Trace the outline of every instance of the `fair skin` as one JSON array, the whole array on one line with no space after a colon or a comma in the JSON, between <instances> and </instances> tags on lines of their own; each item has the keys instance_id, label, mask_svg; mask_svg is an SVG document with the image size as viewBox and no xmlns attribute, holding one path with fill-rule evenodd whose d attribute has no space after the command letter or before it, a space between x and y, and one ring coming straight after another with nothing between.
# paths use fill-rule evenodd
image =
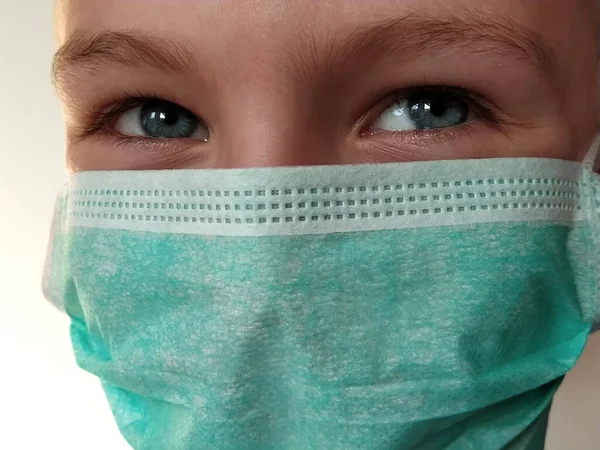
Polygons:
<instances>
[{"instance_id":1,"label":"fair skin","mask_svg":"<svg viewBox=\"0 0 600 450\"><path fill-rule=\"evenodd\" d=\"M58 0L56 34L60 49L54 67L54 82L63 104L67 130L67 161L70 171L101 170L132 170L346 164L473 158L541 156L581 161L598 129L598 53L596 0L325 0L224 0L186 1ZM180 137L149 136L139 120L144 105L188 126ZM432 106L435 118L450 118L444 127L415 125L397 118L389 111L404 112L413 105ZM130 100L151 95L169 103L152 100Z\"/></svg>"}]
</instances>

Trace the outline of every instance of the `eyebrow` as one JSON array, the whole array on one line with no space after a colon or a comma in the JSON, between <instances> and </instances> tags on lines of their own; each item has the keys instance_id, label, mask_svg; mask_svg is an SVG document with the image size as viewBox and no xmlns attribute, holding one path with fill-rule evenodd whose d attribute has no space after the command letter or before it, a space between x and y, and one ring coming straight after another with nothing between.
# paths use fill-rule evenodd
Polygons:
<instances>
[{"instance_id":1,"label":"eyebrow","mask_svg":"<svg viewBox=\"0 0 600 450\"><path fill-rule=\"evenodd\" d=\"M92 71L102 64L113 64L131 67L152 67L165 72L185 73L198 70L198 65L191 44L184 42L168 39L145 32L133 30L114 31L110 30L94 34L86 34L82 32L76 32L68 40L55 54L52 63L52 79L54 84L58 83L64 74L78 67Z\"/></svg>"},{"instance_id":2,"label":"eyebrow","mask_svg":"<svg viewBox=\"0 0 600 450\"><path fill-rule=\"evenodd\" d=\"M385 53L398 55L402 58L408 58L428 52L430 53L452 49L457 49L484 54L493 54L512 59L512 61L525 61L545 76L550 75L557 64L557 55L553 48L535 31L510 19L478 12L469 12L460 16L450 15L433 16L421 13L408 14L402 17L383 21L353 30L345 41L340 46L332 40L327 51L328 56L335 55L341 59L348 59L349 55Z\"/></svg>"},{"instance_id":3,"label":"eyebrow","mask_svg":"<svg viewBox=\"0 0 600 450\"><path fill-rule=\"evenodd\" d=\"M414 12L396 19L377 22L355 29L340 43L340 39L328 39L322 49L316 36L302 38L297 48L287 54L296 70L306 74L350 60L357 55L391 53L408 57L446 49L461 48L481 53L493 53L528 62L545 76L549 75L555 66L557 55L538 33L509 19L477 13L469 13L462 16L435 17ZM164 72L187 73L199 70L197 55L190 42L172 40L141 31L131 30L114 31L108 30L96 34L74 33L55 55L52 66L52 76L54 84L58 83L64 74L76 68L81 67L91 72L103 64L113 64L131 67L152 67Z\"/></svg>"}]
</instances>

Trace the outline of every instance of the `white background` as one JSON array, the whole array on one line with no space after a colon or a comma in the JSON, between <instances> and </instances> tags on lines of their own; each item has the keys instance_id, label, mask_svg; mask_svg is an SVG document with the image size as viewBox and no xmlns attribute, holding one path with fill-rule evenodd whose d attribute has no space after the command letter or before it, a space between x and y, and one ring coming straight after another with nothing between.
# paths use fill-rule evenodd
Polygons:
<instances>
[{"instance_id":1,"label":"white background","mask_svg":"<svg viewBox=\"0 0 600 450\"><path fill-rule=\"evenodd\" d=\"M69 342L67 319L44 300L41 294L41 274L54 198L65 180L63 165L64 141L60 110L50 84L50 63L54 47L52 28L52 2L48 0L0 0L0 384L0 449L120 450L129 448L119 435L97 380L76 367ZM583 358L560 390L552 417L547 450L600 450L600 334L591 340Z\"/></svg>"}]
</instances>

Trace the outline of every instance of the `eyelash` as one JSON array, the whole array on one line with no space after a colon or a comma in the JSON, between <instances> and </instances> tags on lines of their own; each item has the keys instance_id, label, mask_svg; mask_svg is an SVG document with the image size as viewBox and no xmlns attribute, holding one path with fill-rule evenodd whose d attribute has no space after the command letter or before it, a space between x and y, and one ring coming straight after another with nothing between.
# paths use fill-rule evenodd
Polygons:
<instances>
[{"instance_id":1,"label":"eyelash","mask_svg":"<svg viewBox=\"0 0 600 450\"><path fill-rule=\"evenodd\" d=\"M472 125L468 122L456 127L429 130L397 131L381 131L370 128L373 121L387 109L398 103L399 100L407 98L416 93L423 95L438 95L442 94L451 95L466 103L469 107L474 109L478 116L487 123L499 126L505 123L502 119L499 108L484 96L471 90L445 84L429 85L425 83L421 85L417 85L399 90L377 102L379 106L371 109L367 116L369 118L367 127L361 131L361 136L373 136L384 133L392 137L405 137L425 134L429 137L439 137L439 134L445 134L461 132L468 134L472 131ZM165 145L169 140L137 136L125 136L115 131L111 127L120 115L132 109L143 105L150 101L171 101L162 96L137 91L133 93L125 93L120 99L116 98L111 99L109 108L89 112L89 124L82 129L81 137L103 134L112 138L121 146L128 142L137 143L155 141ZM204 120L193 114L200 123L204 124Z\"/></svg>"}]
</instances>

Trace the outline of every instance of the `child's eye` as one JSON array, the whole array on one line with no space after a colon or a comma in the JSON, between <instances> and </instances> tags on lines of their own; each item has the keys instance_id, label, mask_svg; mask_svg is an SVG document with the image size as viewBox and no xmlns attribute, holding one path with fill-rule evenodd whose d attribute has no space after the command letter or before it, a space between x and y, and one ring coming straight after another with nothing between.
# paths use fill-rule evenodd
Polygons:
<instances>
[{"instance_id":1,"label":"child's eye","mask_svg":"<svg viewBox=\"0 0 600 450\"><path fill-rule=\"evenodd\" d=\"M395 132L421 130L428 130L459 126L476 116L474 109L460 95L447 92L435 92L420 90L409 95L395 99L393 104L380 115L371 127L373 131L391 131Z\"/></svg>"},{"instance_id":2,"label":"child's eye","mask_svg":"<svg viewBox=\"0 0 600 450\"><path fill-rule=\"evenodd\" d=\"M163 100L155 99L140 99L138 105L131 108L120 114L117 118L113 129L121 135L145 137L157 139L193 139L207 141L209 136L208 128L192 113L179 105Z\"/></svg>"}]
</instances>

